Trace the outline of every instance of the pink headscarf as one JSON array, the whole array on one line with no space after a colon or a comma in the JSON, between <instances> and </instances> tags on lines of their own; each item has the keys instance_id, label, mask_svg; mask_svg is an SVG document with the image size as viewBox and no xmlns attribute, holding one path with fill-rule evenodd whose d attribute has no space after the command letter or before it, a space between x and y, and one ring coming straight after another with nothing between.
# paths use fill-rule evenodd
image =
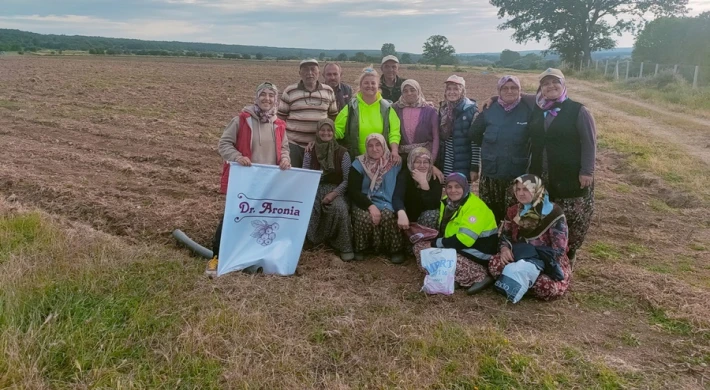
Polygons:
<instances>
[{"instance_id":1,"label":"pink headscarf","mask_svg":"<svg viewBox=\"0 0 710 390\"><path fill-rule=\"evenodd\" d=\"M508 104L503 101L500 95L502 87L509 81L511 81L521 90L522 88L519 79L515 76L510 75L506 75L499 79L497 87L499 95L497 100L499 104L503 107L506 112L510 112L519 104L521 100L521 96L519 95L516 101L512 103Z\"/></svg>"},{"instance_id":2,"label":"pink headscarf","mask_svg":"<svg viewBox=\"0 0 710 390\"><path fill-rule=\"evenodd\" d=\"M565 79L557 77L563 89L562 94L556 99L547 99L542 96L542 86L539 87L536 96L536 102L539 107L544 111L545 115L550 114L555 118L560 110L559 106L555 108L556 104L564 102L567 98L567 89L565 83ZM555 77L557 76L546 76L549 77ZM542 85L542 80L540 82Z\"/></svg>"}]
</instances>

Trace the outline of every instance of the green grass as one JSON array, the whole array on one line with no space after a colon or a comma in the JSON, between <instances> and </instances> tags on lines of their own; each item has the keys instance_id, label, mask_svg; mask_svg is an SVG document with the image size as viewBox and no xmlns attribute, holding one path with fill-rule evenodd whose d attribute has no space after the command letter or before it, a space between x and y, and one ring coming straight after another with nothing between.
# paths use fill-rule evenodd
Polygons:
<instances>
[{"instance_id":1,"label":"green grass","mask_svg":"<svg viewBox=\"0 0 710 390\"><path fill-rule=\"evenodd\" d=\"M675 210L662 200L653 198L649 203L649 207L655 211L664 213L668 213L675 212L673 211Z\"/></svg>"},{"instance_id":2,"label":"green grass","mask_svg":"<svg viewBox=\"0 0 710 390\"><path fill-rule=\"evenodd\" d=\"M633 300L624 296L616 294L604 294L606 293L596 291L591 293L575 293L574 296L577 301L583 306L596 311L619 310L624 310L633 308L634 304Z\"/></svg>"},{"instance_id":3,"label":"green grass","mask_svg":"<svg viewBox=\"0 0 710 390\"><path fill-rule=\"evenodd\" d=\"M4 109L13 110L15 111L20 109L21 105L20 103L14 101L2 99L0 99L0 109Z\"/></svg>"},{"instance_id":4,"label":"green grass","mask_svg":"<svg viewBox=\"0 0 710 390\"><path fill-rule=\"evenodd\" d=\"M603 260L615 260L621 258L621 252L617 247L612 244L601 242L595 242L587 249L593 256Z\"/></svg>"},{"instance_id":5,"label":"green grass","mask_svg":"<svg viewBox=\"0 0 710 390\"><path fill-rule=\"evenodd\" d=\"M698 243L692 243L690 247L692 250L702 252L707 251L707 247L705 245Z\"/></svg>"},{"instance_id":6,"label":"green grass","mask_svg":"<svg viewBox=\"0 0 710 390\"><path fill-rule=\"evenodd\" d=\"M663 309L656 308L651 310L649 320L653 326L654 325L667 332L678 335L685 336L690 335L693 329L692 325L688 322L684 320L672 319L668 317Z\"/></svg>"}]
</instances>

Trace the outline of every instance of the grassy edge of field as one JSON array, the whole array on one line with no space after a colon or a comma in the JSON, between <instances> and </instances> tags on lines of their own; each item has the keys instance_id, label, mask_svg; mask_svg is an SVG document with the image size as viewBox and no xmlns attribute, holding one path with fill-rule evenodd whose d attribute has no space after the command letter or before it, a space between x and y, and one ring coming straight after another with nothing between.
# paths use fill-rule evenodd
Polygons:
<instances>
[{"instance_id":1,"label":"grassy edge of field","mask_svg":"<svg viewBox=\"0 0 710 390\"><path fill-rule=\"evenodd\" d=\"M425 297L415 294L403 308L379 300L351 299L342 296L313 298L307 282L292 278L260 278L234 274L213 285L201 277L201 263L167 247L126 245L121 240L64 223L37 211L9 211L0 203L0 300L0 387L44 388L107 387L218 388L228 384L235 387L302 388L308 387L383 386L450 388L622 388L641 380L636 373L619 371L585 355L583 350L560 341L553 343L507 335L494 324L475 324L439 316L428 317L409 307ZM250 289L266 293L259 283L278 288L260 302Z\"/></svg>"}]
</instances>

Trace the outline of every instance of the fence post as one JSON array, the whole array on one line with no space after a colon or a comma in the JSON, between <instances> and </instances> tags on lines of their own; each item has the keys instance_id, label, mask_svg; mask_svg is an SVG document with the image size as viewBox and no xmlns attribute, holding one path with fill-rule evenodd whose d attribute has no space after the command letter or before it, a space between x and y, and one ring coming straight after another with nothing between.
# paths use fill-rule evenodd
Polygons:
<instances>
[{"instance_id":1,"label":"fence post","mask_svg":"<svg viewBox=\"0 0 710 390\"><path fill-rule=\"evenodd\" d=\"M642 62L641 61L640 68L639 78L642 78L643 76L644 63Z\"/></svg>"},{"instance_id":2,"label":"fence post","mask_svg":"<svg viewBox=\"0 0 710 390\"><path fill-rule=\"evenodd\" d=\"M583 59L584 58L580 59L580 73L583 69Z\"/></svg>"},{"instance_id":3,"label":"fence post","mask_svg":"<svg viewBox=\"0 0 710 390\"><path fill-rule=\"evenodd\" d=\"M695 69L693 83L693 89L697 89L698 85L699 68L696 64Z\"/></svg>"},{"instance_id":4,"label":"fence post","mask_svg":"<svg viewBox=\"0 0 710 390\"><path fill-rule=\"evenodd\" d=\"M591 57L588 61L588 68L591 68Z\"/></svg>"},{"instance_id":5,"label":"fence post","mask_svg":"<svg viewBox=\"0 0 710 390\"><path fill-rule=\"evenodd\" d=\"M606 78L607 74L609 61L607 58L605 65L604 71L604 75Z\"/></svg>"},{"instance_id":6,"label":"fence post","mask_svg":"<svg viewBox=\"0 0 710 390\"><path fill-rule=\"evenodd\" d=\"M630 67L630 61L626 61L626 69L625 80L628 80L629 73Z\"/></svg>"},{"instance_id":7,"label":"fence post","mask_svg":"<svg viewBox=\"0 0 710 390\"><path fill-rule=\"evenodd\" d=\"M595 63L595 71L598 71L599 61L600 60L596 60Z\"/></svg>"},{"instance_id":8,"label":"fence post","mask_svg":"<svg viewBox=\"0 0 710 390\"><path fill-rule=\"evenodd\" d=\"M674 65L673 74L676 74L677 72L678 65L676 65L678 64Z\"/></svg>"},{"instance_id":9,"label":"fence post","mask_svg":"<svg viewBox=\"0 0 710 390\"><path fill-rule=\"evenodd\" d=\"M617 81L619 78L619 61L617 60L615 65L615 69L614 76Z\"/></svg>"},{"instance_id":10,"label":"fence post","mask_svg":"<svg viewBox=\"0 0 710 390\"><path fill-rule=\"evenodd\" d=\"M659 64L655 64L655 69L654 76L657 76L659 69Z\"/></svg>"}]
</instances>

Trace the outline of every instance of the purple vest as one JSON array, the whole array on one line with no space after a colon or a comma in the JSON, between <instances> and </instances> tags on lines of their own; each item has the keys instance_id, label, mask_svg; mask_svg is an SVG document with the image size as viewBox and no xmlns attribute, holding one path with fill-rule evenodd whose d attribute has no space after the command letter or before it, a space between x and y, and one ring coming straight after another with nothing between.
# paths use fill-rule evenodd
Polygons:
<instances>
[{"instance_id":1,"label":"purple vest","mask_svg":"<svg viewBox=\"0 0 710 390\"><path fill-rule=\"evenodd\" d=\"M403 109L396 106L393 106L400 120L401 124L400 130L401 136L400 144L404 145L424 143L429 143L433 142L433 136L431 127L432 117L438 117L438 113L437 110L429 106L425 106L421 108L417 126L414 135L414 139L409 139L404 129L404 124Z\"/></svg>"}]
</instances>

